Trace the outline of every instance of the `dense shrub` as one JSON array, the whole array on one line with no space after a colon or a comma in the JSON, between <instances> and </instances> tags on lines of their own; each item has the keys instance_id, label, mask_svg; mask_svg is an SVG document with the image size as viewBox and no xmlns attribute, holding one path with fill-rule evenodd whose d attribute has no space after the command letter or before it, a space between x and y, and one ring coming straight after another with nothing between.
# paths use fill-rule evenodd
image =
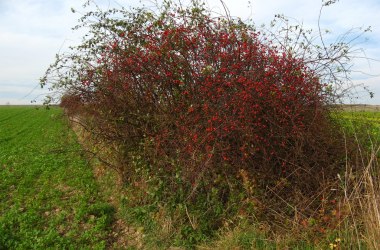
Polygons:
<instances>
[{"instance_id":1,"label":"dense shrub","mask_svg":"<svg viewBox=\"0 0 380 250\"><path fill-rule=\"evenodd\" d=\"M330 86L323 83L326 79L320 70L327 65L320 61L332 59L322 58L319 52L317 61L299 55L308 55L309 48L298 54L281 43L275 42L251 26L227 17L215 17L197 3L188 8L170 7L170 3L164 5L158 14L145 9L137 9L131 12L122 9L105 12L91 12L82 19L85 27L88 19L95 16L98 20L90 25L90 36L73 54L58 59L42 80L45 85L56 72L61 79L52 86L65 92L61 104L69 113L81 116L99 141L113 146L122 160L118 162L126 180L141 177L141 172L136 169L143 162L150 175L164 179L167 184L167 195L174 191L185 189L182 201L195 199L210 191L212 186L219 186L217 196L221 201L230 199L231 179L240 178L247 193L243 198L254 194L247 191L257 185L263 189L268 186L278 194L287 192L289 201L298 195L298 199L324 189L322 181L334 178L344 162L345 148L338 130L330 120L328 105L334 96ZM327 71L334 73L335 67L330 67ZM279 185L279 180L285 180L287 184ZM61 65L69 65L68 71ZM347 54L339 54L342 58Z\"/></svg>"},{"instance_id":2,"label":"dense shrub","mask_svg":"<svg viewBox=\"0 0 380 250\"><path fill-rule=\"evenodd\" d=\"M265 168L274 167L277 172L285 171L287 159L283 153L291 150L295 142L300 140L315 120L321 118L324 101L323 88L317 75L300 60L261 40L260 34L244 24L227 20L213 19L206 15L198 14L199 9L191 9L192 13L180 12L169 12L162 18L145 17L144 22L121 31L111 39L107 40L98 56L96 63L80 74L80 84L77 91L88 112L96 118L96 125L106 139L117 140L123 145L131 143L132 149L145 140L153 142L158 159L168 158L177 159L189 175L198 175L206 168L224 168L228 165L235 165L237 170L243 166L249 167L249 162ZM69 108L71 102L67 102L68 96L62 100L62 105ZM74 105L74 111L79 109Z\"/></svg>"}]
</instances>

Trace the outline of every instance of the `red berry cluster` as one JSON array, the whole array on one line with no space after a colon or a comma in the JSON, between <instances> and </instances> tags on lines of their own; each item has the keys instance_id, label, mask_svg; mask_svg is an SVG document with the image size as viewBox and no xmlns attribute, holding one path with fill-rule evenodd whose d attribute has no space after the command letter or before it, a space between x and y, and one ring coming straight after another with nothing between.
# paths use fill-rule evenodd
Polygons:
<instances>
[{"instance_id":1,"label":"red berry cluster","mask_svg":"<svg viewBox=\"0 0 380 250\"><path fill-rule=\"evenodd\" d=\"M286 163L287 152L303 135L314 121L319 109L323 105L322 85L314 72L307 67L304 62L264 38L250 27L238 22L204 16L197 18L179 12L167 14L166 18L150 21L118 33L110 39L99 55L95 66L83 73L81 90L87 106L96 117L96 121L105 137L115 139L121 144L135 141L134 147L148 140L154 151L154 156L160 159L174 159L182 165L185 171L198 173L207 168L243 167L252 168L269 166L277 168L279 172L286 171L288 167Z\"/></svg>"}]
</instances>

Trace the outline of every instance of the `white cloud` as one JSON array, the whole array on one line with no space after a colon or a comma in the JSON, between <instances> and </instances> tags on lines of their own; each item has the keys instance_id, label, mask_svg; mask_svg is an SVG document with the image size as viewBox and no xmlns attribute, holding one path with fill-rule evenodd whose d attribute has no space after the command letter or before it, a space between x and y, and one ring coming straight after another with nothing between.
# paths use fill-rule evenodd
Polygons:
<instances>
[{"instance_id":1,"label":"white cloud","mask_svg":"<svg viewBox=\"0 0 380 250\"><path fill-rule=\"evenodd\" d=\"M72 32L71 28L77 23L77 19L82 15L71 13L71 6L80 12L84 1L72 0L62 0L58 1L46 0L33 0L11 1L0 0L0 104L4 104L7 97L20 100L38 84L38 80L42 75L50 63L54 62L54 56L60 49L64 50L79 39L78 34ZM359 45L367 49L365 54L369 57L380 59L380 25L378 18L380 11L380 2L376 0L342 0L336 4L324 9L321 21L322 28L327 28L334 31L336 35L355 27L361 27L372 26L373 32L367 35L369 42ZM272 0L252 0L249 6L249 0L224 0L232 16L240 16L244 21L251 17L256 24L268 23L277 14L281 13L302 22L307 27L317 28L317 22L321 1L311 0L290 0L286 1ZM367 60L358 60L355 70L362 71L374 75L380 74L380 66L378 62L372 61L369 67ZM376 98L370 101L380 104L380 87L377 87L380 78L360 76L355 74L356 77L374 89ZM105 9L111 4L119 3L124 6L139 5L138 1L118 0L96 0ZM216 12L222 13L225 11L218 0L208 0L208 6ZM151 1L142 0L147 5L151 4ZM36 95L43 92L35 90Z\"/></svg>"},{"instance_id":2,"label":"white cloud","mask_svg":"<svg viewBox=\"0 0 380 250\"><path fill-rule=\"evenodd\" d=\"M367 57L371 59L353 59L352 75L354 82L362 84L375 93L374 99L369 98L368 91L362 91L358 88L360 98L354 100L361 102L375 104L380 104L380 24L379 20L380 6L380 2L376 0L364 0L360 1L352 0L345 0L324 8L322 10L320 22L321 29L328 29L333 32L331 35L326 36L326 40L335 41L337 37L352 29L372 27L372 32L366 33L360 38L353 42L355 49L364 49L355 55L361 57ZM247 18L253 10L253 19L257 25L264 23L268 24L273 18L275 14L283 14L299 22L303 23L304 27L311 28L316 31L318 30L318 19L321 6L321 1L309 0L291 0L287 1L269 0L252 0L253 4L252 9L247 8L244 0L226 0L225 2L229 5L232 15L240 15ZM354 35L348 36L351 38L355 37L360 31L354 29ZM365 38L369 40L364 42Z\"/></svg>"},{"instance_id":3,"label":"white cloud","mask_svg":"<svg viewBox=\"0 0 380 250\"><path fill-rule=\"evenodd\" d=\"M79 1L72 1L26 0L24 1L2 1L0 5L0 95L0 104L4 104L9 98L18 103L22 102L29 103L34 98L43 92L35 88L38 84L39 79L49 65L54 60L55 54L59 51L61 47L65 47L65 40L75 36L70 29L75 23L77 18L72 15L68 6L77 6ZM23 97L35 89L27 98Z\"/></svg>"}]
</instances>

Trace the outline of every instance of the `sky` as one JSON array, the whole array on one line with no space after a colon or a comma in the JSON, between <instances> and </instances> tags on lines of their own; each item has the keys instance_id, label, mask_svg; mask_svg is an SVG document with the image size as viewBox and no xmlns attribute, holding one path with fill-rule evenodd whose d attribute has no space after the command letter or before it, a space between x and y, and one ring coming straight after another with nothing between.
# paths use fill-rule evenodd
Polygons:
<instances>
[{"instance_id":1,"label":"sky","mask_svg":"<svg viewBox=\"0 0 380 250\"><path fill-rule=\"evenodd\" d=\"M0 0L0 105L9 104L30 104L33 99L40 103L49 90L39 88L39 79L54 60L57 53L68 51L68 47L79 42L82 34L70 29L77 24L78 20L85 11L82 7L84 0ZM321 28L332 31L331 37L337 37L349 30L354 28L371 26L371 32L364 35L366 42L358 44L357 48L363 49L363 54L367 59L355 60L352 69L354 73L352 75L354 83L366 85L374 94L374 98L369 98L369 94L359 87L358 97L352 100L356 103L375 104L380 105L380 20L378 16L380 12L380 0L341 0L335 4L324 9L321 18ZM317 30L319 11L322 4L321 0L223 0L232 16L247 20L251 18L256 25L267 24L272 20L275 14L283 14L301 23L306 27ZM94 0L102 8L119 5L132 6L150 5L150 1L124 0ZM224 13L220 0L208 0L207 5L215 12ZM77 13L72 13L71 8L75 9Z\"/></svg>"}]
</instances>

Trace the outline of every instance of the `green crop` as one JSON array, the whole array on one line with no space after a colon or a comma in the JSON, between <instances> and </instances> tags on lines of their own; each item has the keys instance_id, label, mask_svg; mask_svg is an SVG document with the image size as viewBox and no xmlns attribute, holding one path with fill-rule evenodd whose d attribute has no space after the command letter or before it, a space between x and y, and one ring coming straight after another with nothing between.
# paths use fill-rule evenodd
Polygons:
<instances>
[{"instance_id":1,"label":"green crop","mask_svg":"<svg viewBox=\"0 0 380 250\"><path fill-rule=\"evenodd\" d=\"M77 143L75 135L64 122L61 109L57 108L45 109L37 109L33 107L0 107L0 249L70 249L77 248L105 249L109 226L113 218L114 211L113 207L99 199L97 184L93 176L92 169L84 158L80 145Z\"/></svg>"}]
</instances>

